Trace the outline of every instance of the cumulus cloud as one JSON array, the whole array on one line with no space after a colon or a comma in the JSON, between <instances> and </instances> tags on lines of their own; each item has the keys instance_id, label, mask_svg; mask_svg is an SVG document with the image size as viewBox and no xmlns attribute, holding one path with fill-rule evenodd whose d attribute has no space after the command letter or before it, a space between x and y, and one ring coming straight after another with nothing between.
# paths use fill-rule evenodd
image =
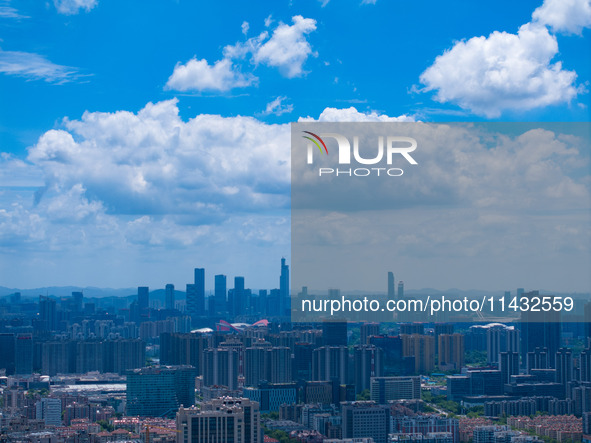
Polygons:
<instances>
[{"instance_id":1,"label":"cumulus cloud","mask_svg":"<svg viewBox=\"0 0 591 443\"><path fill-rule=\"evenodd\" d=\"M533 12L532 17L534 21L548 26L555 32L560 32L580 35L583 29L591 26L591 0L545 0L544 3Z\"/></svg>"},{"instance_id":2,"label":"cumulus cloud","mask_svg":"<svg viewBox=\"0 0 591 443\"><path fill-rule=\"evenodd\" d=\"M272 114L278 116L287 113L291 113L293 110L293 104L283 104L283 102L287 97L280 96L275 99L267 104L266 109L260 114L264 116Z\"/></svg>"},{"instance_id":3,"label":"cumulus cloud","mask_svg":"<svg viewBox=\"0 0 591 443\"><path fill-rule=\"evenodd\" d=\"M245 75L239 72L230 59L222 59L211 65L204 59L198 60L195 57L185 64L177 64L167 82L165 88L181 91L217 91L224 92L234 88L244 87L249 86L256 82L257 78L249 74Z\"/></svg>"},{"instance_id":4,"label":"cumulus cloud","mask_svg":"<svg viewBox=\"0 0 591 443\"><path fill-rule=\"evenodd\" d=\"M87 12L94 8L98 4L98 0L54 0L54 4L58 12L62 14L69 15L73 15L78 13L82 10Z\"/></svg>"},{"instance_id":5,"label":"cumulus cloud","mask_svg":"<svg viewBox=\"0 0 591 443\"><path fill-rule=\"evenodd\" d=\"M288 25L280 22L269 37L269 32L265 31L256 36L235 44L226 46L223 51L223 58L212 65L205 59L194 58L185 64L178 62L166 84L165 89L183 91L212 91L225 92L231 89L251 86L257 84L258 78L250 73L241 73L247 69L243 61L249 60L256 65L261 64L277 68L287 79L303 75L303 66L310 55L315 55L305 36L316 29L316 21L300 16L293 16L293 25ZM244 35L249 31L249 22L243 22L241 27ZM270 15L265 22L267 27L271 25Z\"/></svg>"},{"instance_id":6,"label":"cumulus cloud","mask_svg":"<svg viewBox=\"0 0 591 443\"><path fill-rule=\"evenodd\" d=\"M410 122L415 120L412 116L402 115L394 118L384 114L379 114L375 111L371 111L368 113L359 112L355 107L352 106L348 108L337 108L329 107L325 108L317 119L310 117L301 118L297 121L305 122L308 121L331 122Z\"/></svg>"},{"instance_id":7,"label":"cumulus cloud","mask_svg":"<svg viewBox=\"0 0 591 443\"><path fill-rule=\"evenodd\" d=\"M557 40L544 26L529 23L521 26L517 34L495 31L487 37L475 37L468 40L457 42L452 48L436 58L435 62L421 74L420 80L425 86L422 91L436 91L435 99L440 102L452 102L475 113L489 117L498 117L505 111L523 111L546 106L568 103L582 92L582 88L576 85L576 72L564 70L560 62L551 62L558 52Z\"/></svg>"},{"instance_id":8,"label":"cumulus cloud","mask_svg":"<svg viewBox=\"0 0 591 443\"><path fill-rule=\"evenodd\" d=\"M288 78L292 78L303 74L303 65L309 56L314 54L311 47L305 36L311 32L316 30L316 21L313 19L305 18L299 15L292 18L293 25L289 25L280 23L273 33L270 39L260 46L253 55L253 59L256 63L260 63L279 68L282 73Z\"/></svg>"},{"instance_id":9,"label":"cumulus cloud","mask_svg":"<svg viewBox=\"0 0 591 443\"><path fill-rule=\"evenodd\" d=\"M0 48L0 73L27 78L34 80L44 80L48 82L59 83L63 83L75 80L79 77L78 71L74 68L53 63L42 56L34 53L15 51L5 51Z\"/></svg>"}]
</instances>

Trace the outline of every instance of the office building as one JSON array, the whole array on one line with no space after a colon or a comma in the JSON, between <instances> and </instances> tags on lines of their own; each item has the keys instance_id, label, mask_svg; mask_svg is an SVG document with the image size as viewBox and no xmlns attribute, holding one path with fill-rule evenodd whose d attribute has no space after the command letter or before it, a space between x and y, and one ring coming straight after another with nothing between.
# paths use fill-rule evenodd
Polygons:
<instances>
[{"instance_id":1,"label":"office building","mask_svg":"<svg viewBox=\"0 0 591 443\"><path fill-rule=\"evenodd\" d=\"M196 368L198 376L203 374L203 353L208 347L208 341L206 336L196 333L175 333L165 332L160 335L160 363L166 365L190 365Z\"/></svg>"},{"instance_id":2,"label":"office building","mask_svg":"<svg viewBox=\"0 0 591 443\"><path fill-rule=\"evenodd\" d=\"M175 309L175 292L174 285L172 284L167 284L165 287L165 307L167 310L171 310Z\"/></svg>"},{"instance_id":3,"label":"office building","mask_svg":"<svg viewBox=\"0 0 591 443\"><path fill-rule=\"evenodd\" d=\"M379 404L387 404L388 401L395 400L417 400L421 398L420 376L392 376L388 377L372 377L370 390L371 400Z\"/></svg>"},{"instance_id":4,"label":"office building","mask_svg":"<svg viewBox=\"0 0 591 443\"><path fill-rule=\"evenodd\" d=\"M220 274L214 276L214 311L216 315L225 313L227 309L227 284L225 275Z\"/></svg>"},{"instance_id":5,"label":"office building","mask_svg":"<svg viewBox=\"0 0 591 443\"><path fill-rule=\"evenodd\" d=\"M387 288L387 292L388 300L394 300L395 298L395 277L393 273L394 272L388 272Z\"/></svg>"},{"instance_id":6,"label":"office building","mask_svg":"<svg viewBox=\"0 0 591 443\"><path fill-rule=\"evenodd\" d=\"M205 268L194 268L194 284L187 284L186 299L187 312L192 316L198 315L199 316L205 316Z\"/></svg>"},{"instance_id":7,"label":"office building","mask_svg":"<svg viewBox=\"0 0 591 443\"><path fill-rule=\"evenodd\" d=\"M149 306L149 287L138 287L138 292L137 296L138 306L140 310L140 311L144 311L148 310Z\"/></svg>"},{"instance_id":8,"label":"office building","mask_svg":"<svg viewBox=\"0 0 591 443\"><path fill-rule=\"evenodd\" d=\"M291 383L275 384L268 383L264 384L261 384L257 387L244 387L242 396L258 403L262 413L273 412L278 412L281 405L284 404L293 404L297 403L297 391L295 383Z\"/></svg>"},{"instance_id":9,"label":"office building","mask_svg":"<svg viewBox=\"0 0 591 443\"><path fill-rule=\"evenodd\" d=\"M260 411L257 403L245 398L225 397L202 403L200 408L180 408L176 416L177 443L204 443L221 442L244 443L262 443L263 437L260 421Z\"/></svg>"},{"instance_id":10,"label":"office building","mask_svg":"<svg viewBox=\"0 0 591 443\"><path fill-rule=\"evenodd\" d=\"M41 322L41 326L42 330L47 331L53 331L57 330L57 315L56 300L50 297L40 296L39 299L39 318Z\"/></svg>"},{"instance_id":11,"label":"office building","mask_svg":"<svg viewBox=\"0 0 591 443\"><path fill-rule=\"evenodd\" d=\"M180 405L187 406L193 406L195 399L195 386L196 370L191 366L156 366L127 371L127 415L135 415L153 417L173 417Z\"/></svg>"},{"instance_id":12,"label":"office building","mask_svg":"<svg viewBox=\"0 0 591 443\"><path fill-rule=\"evenodd\" d=\"M389 410L388 406L378 405L374 402L370 401L362 401L358 402L347 402L341 403L342 423L342 438L373 438L375 443L387 443L389 424Z\"/></svg>"},{"instance_id":13,"label":"office building","mask_svg":"<svg viewBox=\"0 0 591 443\"><path fill-rule=\"evenodd\" d=\"M62 416L62 401L58 398L53 398L47 397L41 399L35 403L35 418L39 420L43 420L46 426L62 426L61 414Z\"/></svg>"},{"instance_id":14,"label":"office building","mask_svg":"<svg viewBox=\"0 0 591 443\"><path fill-rule=\"evenodd\" d=\"M284 257L281 260L280 280L279 301L279 316L289 316L291 311L291 307L289 287L289 268Z\"/></svg>"}]
</instances>

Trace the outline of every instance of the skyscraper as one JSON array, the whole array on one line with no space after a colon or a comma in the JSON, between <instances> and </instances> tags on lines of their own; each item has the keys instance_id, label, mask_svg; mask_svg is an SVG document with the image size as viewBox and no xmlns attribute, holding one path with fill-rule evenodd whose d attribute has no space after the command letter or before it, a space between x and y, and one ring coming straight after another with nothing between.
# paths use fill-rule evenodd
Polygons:
<instances>
[{"instance_id":1,"label":"skyscraper","mask_svg":"<svg viewBox=\"0 0 591 443\"><path fill-rule=\"evenodd\" d=\"M230 308L230 313L232 317L243 314L246 306L245 299L245 281L244 277L240 276L236 276L234 279L234 287L232 301Z\"/></svg>"},{"instance_id":2,"label":"skyscraper","mask_svg":"<svg viewBox=\"0 0 591 443\"><path fill-rule=\"evenodd\" d=\"M6 369L6 375L13 375L15 372L15 338L14 334L10 333L0 333L0 356L2 356L0 363L0 369Z\"/></svg>"},{"instance_id":3,"label":"skyscraper","mask_svg":"<svg viewBox=\"0 0 591 443\"><path fill-rule=\"evenodd\" d=\"M281 258L281 263L280 286L280 316L288 316L291 309L290 297L289 290L289 267L286 263L285 258Z\"/></svg>"},{"instance_id":4,"label":"skyscraper","mask_svg":"<svg viewBox=\"0 0 591 443\"><path fill-rule=\"evenodd\" d=\"M26 333L21 333L16 335L15 350L15 374L22 375L29 375L33 373L33 341L32 334Z\"/></svg>"},{"instance_id":5,"label":"skyscraper","mask_svg":"<svg viewBox=\"0 0 591 443\"><path fill-rule=\"evenodd\" d=\"M347 320L325 320L322 324L322 336L324 345L331 346L347 346Z\"/></svg>"},{"instance_id":6,"label":"skyscraper","mask_svg":"<svg viewBox=\"0 0 591 443\"><path fill-rule=\"evenodd\" d=\"M44 330L49 331L53 331L57 329L57 320L56 301L49 297L39 296L39 317L42 322Z\"/></svg>"},{"instance_id":7,"label":"skyscraper","mask_svg":"<svg viewBox=\"0 0 591 443\"><path fill-rule=\"evenodd\" d=\"M226 275L219 274L221 275L215 275L214 280L214 292L215 314L225 313L227 309L227 288Z\"/></svg>"},{"instance_id":8,"label":"skyscraper","mask_svg":"<svg viewBox=\"0 0 591 443\"><path fill-rule=\"evenodd\" d=\"M522 362L526 362L528 353L534 351L537 347L541 348L546 347L550 357L548 362L550 367L554 368L555 364L554 357L560 345L561 333L561 318L560 311L551 311L546 312L542 311L537 312L531 311L521 311L521 346ZM538 291L531 291L533 292L523 293L523 297L531 298L540 296ZM551 304L554 296L543 296L549 298Z\"/></svg>"},{"instance_id":9,"label":"skyscraper","mask_svg":"<svg viewBox=\"0 0 591 443\"><path fill-rule=\"evenodd\" d=\"M401 279L398 284L398 294L397 298L399 299L403 299L404 297L404 283Z\"/></svg>"},{"instance_id":10,"label":"skyscraper","mask_svg":"<svg viewBox=\"0 0 591 443\"><path fill-rule=\"evenodd\" d=\"M312 357L312 379L315 381L329 381L338 380L338 384L346 384L348 380L348 374L349 354L347 346L324 346L314 350Z\"/></svg>"},{"instance_id":11,"label":"skyscraper","mask_svg":"<svg viewBox=\"0 0 591 443\"><path fill-rule=\"evenodd\" d=\"M174 285L172 284L167 284L165 288L165 307L167 310L171 310L175 309L175 294Z\"/></svg>"},{"instance_id":12,"label":"skyscraper","mask_svg":"<svg viewBox=\"0 0 591 443\"><path fill-rule=\"evenodd\" d=\"M205 268L194 268L194 284L187 284L186 300L187 312L191 315L196 315L205 316Z\"/></svg>"},{"instance_id":13,"label":"skyscraper","mask_svg":"<svg viewBox=\"0 0 591 443\"><path fill-rule=\"evenodd\" d=\"M138 287L138 304L140 311L140 312L148 309L149 307L149 287Z\"/></svg>"},{"instance_id":14,"label":"skyscraper","mask_svg":"<svg viewBox=\"0 0 591 443\"><path fill-rule=\"evenodd\" d=\"M393 272L388 272L387 289L388 299L392 301L395 297L395 278Z\"/></svg>"}]
</instances>

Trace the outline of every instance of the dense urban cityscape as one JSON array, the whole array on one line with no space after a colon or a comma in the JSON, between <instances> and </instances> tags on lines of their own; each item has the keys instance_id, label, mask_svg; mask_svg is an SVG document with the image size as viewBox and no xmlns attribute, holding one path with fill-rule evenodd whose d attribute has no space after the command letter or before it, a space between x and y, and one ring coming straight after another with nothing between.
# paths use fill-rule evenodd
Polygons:
<instances>
[{"instance_id":1,"label":"dense urban cityscape","mask_svg":"<svg viewBox=\"0 0 591 443\"><path fill-rule=\"evenodd\" d=\"M80 290L68 296L40 295L34 299L16 292L0 298L0 441L45 443L130 441L267 443L276 442L353 442L360 443L419 442L423 443L569 441L591 441L591 303L586 303L583 311L571 313L568 319L560 312L521 313L520 319L503 323L459 317L443 322L424 314L386 323L356 323L336 318L307 323L292 323L288 264L282 258L277 289L255 291L247 288L243 276L236 276L231 289L226 275L214 275L214 290L206 292L206 270L196 267L193 280L180 292L171 283L156 291L142 285L128 297L88 297ZM398 300L411 297L391 271L385 280L384 298ZM540 293L517 288L516 296L532 298Z\"/></svg>"}]
</instances>

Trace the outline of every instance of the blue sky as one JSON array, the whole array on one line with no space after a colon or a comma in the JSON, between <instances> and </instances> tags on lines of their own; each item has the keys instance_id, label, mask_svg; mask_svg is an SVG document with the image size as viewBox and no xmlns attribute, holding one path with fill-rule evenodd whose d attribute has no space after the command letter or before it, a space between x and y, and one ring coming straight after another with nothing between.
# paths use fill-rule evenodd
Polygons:
<instances>
[{"instance_id":1,"label":"blue sky","mask_svg":"<svg viewBox=\"0 0 591 443\"><path fill-rule=\"evenodd\" d=\"M289 256L289 122L308 117L321 120L486 121L589 121L591 62L591 7L586 0L463 2L336 1L208 2L153 0L56 0L37 2L0 0L0 268L0 285L22 287L71 284L105 286L163 285L170 281L182 287L190 279L192 267L205 266L210 277L217 273L247 276L247 287L277 287L280 256ZM576 172L588 191L589 183Z\"/></svg>"}]
</instances>

